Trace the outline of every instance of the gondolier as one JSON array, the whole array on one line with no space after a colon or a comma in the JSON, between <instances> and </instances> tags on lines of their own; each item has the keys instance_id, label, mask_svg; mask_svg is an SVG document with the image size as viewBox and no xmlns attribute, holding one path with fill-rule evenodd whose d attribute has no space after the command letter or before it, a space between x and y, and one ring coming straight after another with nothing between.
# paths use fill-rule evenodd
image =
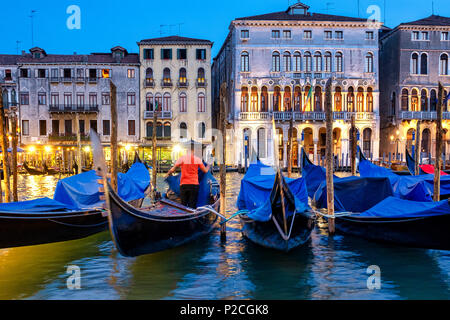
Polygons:
<instances>
[{"instance_id":1,"label":"gondolier","mask_svg":"<svg viewBox=\"0 0 450 320\"><path fill-rule=\"evenodd\" d=\"M168 177L175 172L176 168L180 167L181 169L180 192L180 196L182 204L191 208L196 208L199 189L199 184L198 169L202 170L206 174L209 170L211 165L204 166L203 161L195 155L195 146L193 141L191 141L190 148L190 152L178 159L176 163L168 172L166 177Z\"/></svg>"}]
</instances>

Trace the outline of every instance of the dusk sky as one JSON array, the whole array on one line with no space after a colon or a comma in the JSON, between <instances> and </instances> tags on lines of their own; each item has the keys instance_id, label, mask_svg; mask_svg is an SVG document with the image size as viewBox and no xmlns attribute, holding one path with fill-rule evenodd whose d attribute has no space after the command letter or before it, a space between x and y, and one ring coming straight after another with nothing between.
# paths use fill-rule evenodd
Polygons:
<instances>
[{"instance_id":1,"label":"dusk sky","mask_svg":"<svg viewBox=\"0 0 450 320\"><path fill-rule=\"evenodd\" d=\"M213 57L220 48L227 34L230 22L235 18L286 10L288 5L297 2L293 0L232 0L220 1L182 0L163 1L141 0L111 0L107 1L91 0L73 0L43 1L25 0L2 0L0 15L0 30L2 30L2 40L0 44L0 54L17 54L17 41L19 41L18 49L28 51L31 47L31 19L29 18L31 10L36 10L34 21L34 46L42 47L49 53L70 54L74 52L85 54L93 52L107 52L114 46L119 45L124 47L130 52L138 52L137 40L172 35L178 35L210 40L214 42ZM368 17L367 8L372 5L378 5L381 10L381 18L388 27L396 27L399 23L416 20L432 14L432 0L360 0L359 17ZM358 17L358 0L310 0L303 2L311 7L310 11L315 12ZM81 30L69 30L65 24L70 15L65 12L70 5L78 5L81 10ZM450 7L447 0L434 0L434 13L444 16L450 16ZM386 3L386 18L384 19L383 3Z\"/></svg>"}]
</instances>

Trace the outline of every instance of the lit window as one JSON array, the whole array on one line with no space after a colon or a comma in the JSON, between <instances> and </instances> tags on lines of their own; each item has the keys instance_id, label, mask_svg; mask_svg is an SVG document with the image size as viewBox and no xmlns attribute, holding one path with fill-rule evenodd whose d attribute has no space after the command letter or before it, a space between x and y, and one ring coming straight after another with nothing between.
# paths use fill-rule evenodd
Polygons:
<instances>
[{"instance_id":1,"label":"lit window","mask_svg":"<svg viewBox=\"0 0 450 320\"><path fill-rule=\"evenodd\" d=\"M128 78L135 78L135 69L128 69Z\"/></svg>"},{"instance_id":2,"label":"lit window","mask_svg":"<svg viewBox=\"0 0 450 320\"><path fill-rule=\"evenodd\" d=\"M102 69L102 78L110 78L110 70L108 69Z\"/></svg>"}]
</instances>

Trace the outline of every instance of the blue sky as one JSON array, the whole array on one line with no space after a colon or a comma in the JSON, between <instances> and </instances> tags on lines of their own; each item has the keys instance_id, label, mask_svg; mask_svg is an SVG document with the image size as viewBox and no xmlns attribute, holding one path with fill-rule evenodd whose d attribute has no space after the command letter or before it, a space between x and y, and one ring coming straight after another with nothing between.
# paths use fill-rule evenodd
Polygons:
<instances>
[{"instance_id":1,"label":"blue sky","mask_svg":"<svg viewBox=\"0 0 450 320\"><path fill-rule=\"evenodd\" d=\"M142 39L176 34L183 36L208 39L214 42L213 57L219 50L228 32L228 26L234 18L285 10L295 0L227 0L223 1L179 0L166 1L144 0L111 0L107 1L93 0L1 0L0 23L1 36L0 53L14 55L17 51L17 39L19 42L19 51L31 49L31 27L30 10L36 10L34 21L34 45L44 48L48 53L70 54L74 52L81 54L96 52L108 52L113 46L120 45L124 47L130 52L138 52L137 41ZM383 21L383 4L386 3L386 25L393 28L400 23L419 19L431 15L432 9L432 0L360 0L359 17L369 17L366 11L370 5L379 5ZM358 0L304 0L312 12L327 13L327 2L329 14L352 16L358 16ZM70 5L78 5L81 10L81 30L69 30L65 24L69 16L66 11ZM450 7L447 0L434 0L435 14L450 16Z\"/></svg>"}]
</instances>

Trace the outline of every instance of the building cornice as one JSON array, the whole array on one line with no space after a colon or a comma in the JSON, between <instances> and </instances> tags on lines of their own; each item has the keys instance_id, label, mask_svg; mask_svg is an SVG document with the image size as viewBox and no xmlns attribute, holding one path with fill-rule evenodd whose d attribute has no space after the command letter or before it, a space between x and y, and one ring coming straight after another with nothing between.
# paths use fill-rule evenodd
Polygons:
<instances>
[{"instance_id":1,"label":"building cornice","mask_svg":"<svg viewBox=\"0 0 450 320\"><path fill-rule=\"evenodd\" d=\"M291 27L305 27L328 28L363 28L365 29L370 28L377 29L381 29L383 25L381 22L354 22L332 21L284 21L262 20L258 21L252 20L232 20L232 25L236 27L240 26L255 27L272 27L276 26Z\"/></svg>"}]
</instances>

